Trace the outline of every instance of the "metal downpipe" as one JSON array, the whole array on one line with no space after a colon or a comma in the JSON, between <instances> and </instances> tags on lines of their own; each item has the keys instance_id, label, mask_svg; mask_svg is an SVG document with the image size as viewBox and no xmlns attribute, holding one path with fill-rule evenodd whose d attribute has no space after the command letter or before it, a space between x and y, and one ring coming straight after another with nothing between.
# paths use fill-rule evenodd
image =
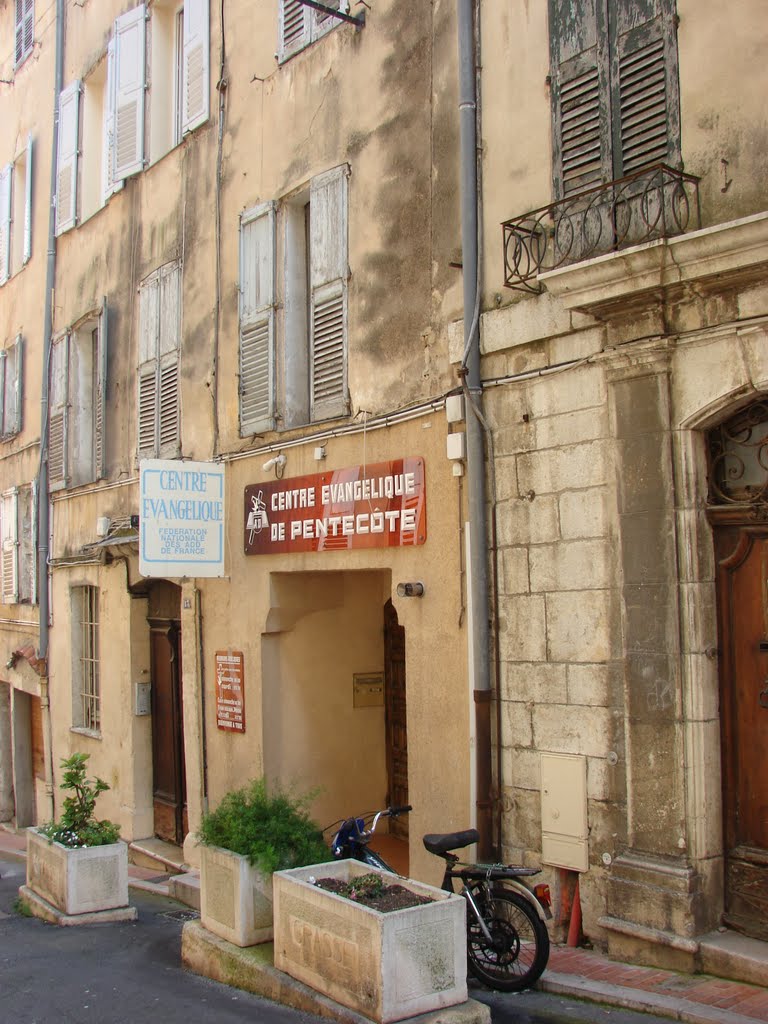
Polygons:
<instances>
[{"instance_id":1,"label":"metal downpipe","mask_svg":"<svg viewBox=\"0 0 768 1024\"><path fill-rule=\"evenodd\" d=\"M476 793L477 825L480 836L478 857L490 858L493 845L493 816L491 750L491 695L490 647L484 435L481 420L482 388L480 370L479 332L479 257L478 234L477 131L474 0L457 0L458 30L461 210L465 357L465 392L470 408L466 416L470 563L468 577L471 586L472 630L472 663L475 719Z\"/></svg>"}]
</instances>

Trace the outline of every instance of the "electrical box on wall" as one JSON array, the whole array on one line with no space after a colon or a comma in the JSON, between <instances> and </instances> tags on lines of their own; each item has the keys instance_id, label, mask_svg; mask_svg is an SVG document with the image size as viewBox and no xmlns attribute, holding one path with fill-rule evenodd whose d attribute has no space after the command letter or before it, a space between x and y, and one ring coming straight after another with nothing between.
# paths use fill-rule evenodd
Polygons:
<instances>
[{"instance_id":1,"label":"electrical box on wall","mask_svg":"<svg viewBox=\"0 0 768 1024\"><path fill-rule=\"evenodd\" d=\"M151 683L147 682L136 682L134 688L134 714L137 716L147 716L151 714Z\"/></svg>"},{"instance_id":2,"label":"electrical box on wall","mask_svg":"<svg viewBox=\"0 0 768 1024\"><path fill-rule=\"evenodd\" d=\"M384 677L382 673L354 673L353 678L353 707L357 708L364 707L384 706Z\"/></svg>"},{"instance_id":3,"label":"electrical box on wall","mask_svg":"<svg viewBox=\"0 0 768 1024\"><path fill-rule=\"evenodd\" d=\"M579 755L541 753L541 780L542 860L545 864L582 872L588 870L588 841L586 757Z\"/></svg>"}]
</instances>

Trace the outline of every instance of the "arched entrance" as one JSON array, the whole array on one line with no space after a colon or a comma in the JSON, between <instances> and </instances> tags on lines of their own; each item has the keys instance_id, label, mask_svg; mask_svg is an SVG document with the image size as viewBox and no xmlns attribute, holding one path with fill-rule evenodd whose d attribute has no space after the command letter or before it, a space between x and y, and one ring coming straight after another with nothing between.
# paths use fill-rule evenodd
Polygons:
<instances>
[{"instance_id":1,"label":"arched entrance","mask_svg":"<svg viewBox=\"0 0 768 1024\"><path fill-rule=\"evenodd\" d=\"M724 922L753 937L768 940L768 401L758 401L708 432L709 473L708 516L714 530L719 638L720 700L724 835Z\"/></svg>"}]
</instances>

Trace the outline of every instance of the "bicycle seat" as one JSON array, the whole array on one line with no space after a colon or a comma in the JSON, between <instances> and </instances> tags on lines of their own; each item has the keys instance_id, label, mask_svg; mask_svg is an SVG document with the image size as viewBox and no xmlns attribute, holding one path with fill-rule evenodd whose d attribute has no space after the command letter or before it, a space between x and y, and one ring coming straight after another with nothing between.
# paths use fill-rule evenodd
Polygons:
<instances>
[{"instance_id":1,"label":"bicycle seat","mask_svg":"<svg viewBox=\"0 0 768 1024\"><path fill-rule=\"evenodd\" d=\"M480 836L476 828L463 831L445 834L428 834L423 837L423 843L428 852L439 855L463 848L479 841Z\"/></svg>"}]
</instances>

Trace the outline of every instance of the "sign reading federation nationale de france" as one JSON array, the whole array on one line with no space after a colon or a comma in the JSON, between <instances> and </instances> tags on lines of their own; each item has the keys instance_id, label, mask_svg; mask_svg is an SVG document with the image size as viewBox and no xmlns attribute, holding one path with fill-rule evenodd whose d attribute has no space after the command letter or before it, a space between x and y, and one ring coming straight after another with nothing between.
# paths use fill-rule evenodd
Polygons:
<instances>
[{"instance_id":1,"label":"sign reading federation nationale de france","mask_svg":"<svg viewBox=\"0 0 768 1024\"><path fill-rule=\"evenodd\" d=\"M220 464L175 460L142 460L140 464L140 572L146 577L219 577L224 575L224 530L225 526L224 467Z\"/></svg>"}]
</instances>

